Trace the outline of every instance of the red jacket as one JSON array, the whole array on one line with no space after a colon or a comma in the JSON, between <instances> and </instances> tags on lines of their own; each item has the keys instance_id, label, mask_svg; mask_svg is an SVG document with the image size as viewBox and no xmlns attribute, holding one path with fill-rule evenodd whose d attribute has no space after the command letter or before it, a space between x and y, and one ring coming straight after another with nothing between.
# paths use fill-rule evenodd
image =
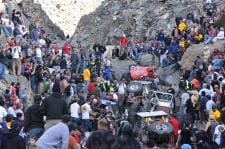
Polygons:
<instances>
[{"instance_id":1,"label":"red jacket","mask_svg":"<svg viewBox=\"0 0 225 149\"><path fill-rule=\"evenodd\" d=\"M62 48L62 54L69 54L70 56L71 52L71 48L68 42L65 42Z\"/></svg>"},{"instance_id":2,"label":"red jacket","mask_svg":"<svg viewBox=\"0 0 225 149\"><path fill-rule=\"evenodd\" d=\"M51 50L52 48L55 55L58 54L58 49L56 44L52 44L51 46Z\"/></svg>"},{"instance_id":3,"label":"red jacket","mask_svg":"<svg viewBox=\"0 0 225 149\"><path fill-rule=\"evenodd\" d=\"M169 120L169 122L173 127L173 133L174 137L178 137L178 132L180 125L179 121L173 117L172 116Z\"/></svg>"},{"instance_id":4,"label":"red jacket","mask_svg":"<svg viewBox=\"0 0 225 149\"><path fill-rule=\"evenodd\" d=\"M128 41L126 37L124 37L120 38L119 42L120 40L120 45L124 47L127 46Z\"/></svg>"},{"instance_id":5,"label":"red jacket","mask_svg":"<svg viewBox=\"0 0 225 149\"><path fill-rule=\"evenodd\" d=\"M88 93L91 94L91 93L94 88L96 84L95 82L90 82L87 87Z\"/></svg>"}]
</instances>

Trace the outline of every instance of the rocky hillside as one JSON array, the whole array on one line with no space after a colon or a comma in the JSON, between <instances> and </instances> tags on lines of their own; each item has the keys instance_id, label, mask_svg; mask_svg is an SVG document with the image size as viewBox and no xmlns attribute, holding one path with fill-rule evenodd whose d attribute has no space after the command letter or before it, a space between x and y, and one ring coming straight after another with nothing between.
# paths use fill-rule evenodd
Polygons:
<instances>
[{"instance_id":1,"label":"rocky hillside","mask_svg":"<svg viewBox=\"0 0 225 149\"><path fill-rule=\"evenodd\" d=\"M106 0L102 2L102 5L97 8L96 11L88 15L83 16L80 21L72 38L72 43L75 44L79 41L85 45L92 45L95 41L104 44L116 44L115 36L120 36L124 33L129 37L135 37L141 39L145 36L146 33L162 29L169 33L175 24L175 16L185 16L189 12L198 13L197 8L198 4L201 0L190 0L183 3L178 0Z\"/></svg>"}]
</instances>

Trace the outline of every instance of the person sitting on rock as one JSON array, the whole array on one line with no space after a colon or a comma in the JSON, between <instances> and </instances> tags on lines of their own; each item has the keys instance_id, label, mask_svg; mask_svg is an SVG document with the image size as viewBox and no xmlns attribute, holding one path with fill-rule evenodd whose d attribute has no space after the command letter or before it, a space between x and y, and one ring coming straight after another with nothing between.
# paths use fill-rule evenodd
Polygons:
<instances>
[{"instance_id":1,"label":"person sitting on rock","mask_svg":"<svg viewBox=\"0 0 225 149\"><path fill-rule=\"evenodd\" d=\"M224 33L224 29L225 28L221 27L217 35L214 39L214 41L219 40L224 40L225 38Z\"/></svg>"},{"instance_id":2,"label":"person sitting on rock","mask_svg":"<svg viewBox=\"0 0 225 149\"><path fill-rule=\"evenodd\" d=\"M188 46L188 44L184 37L180 39L182 40L179 41L179 46L184 54L184 52L185 52Z\"/></svg>"},{"instance_id":3,"label":"person sitting on rock","mask_svg":"<svg viewBox=\"0 0 225 149\"><path fill-rule=\"evenodd\" d=\"M205 34L204 39L205 44L208 44L212 42L214 37L218 36L217 35L217 32L214 26L215 25L210 25L208 32Z\"/></svg>"},{"instance_id":4,"label":"person sitting on rock","mask_svg":"<svg viewBox=\"0 0 225 149\"><path fill-rule=\"evenodd\" d=\"M222 52L217 48L215 48L212 53L211 56L211 58L213 58L217 56L218 57L222 57Z\"/></svg>"},{"instance_id":5,"label":"person sitting on rock","mask_svg":"<svg viewBox=\"0 0 225 149\"><path fill-rule=\"evenodd\" d=\"M197 44L198 44L204 40L202 39L204 39L202 34L199 32L197 32L194 36L194 43Z\"/></svg>"},{"instance_id":6,"label":"person sitting on rock","mask_svg":"<svg viewBox=\"0 0 225 149\"><path fill-rule=\"evenodd\" d=\"M185 23L185 20L184 20L180 21L180 22L178 26L179 31L180 33L186 30L187 26Z\"/></svg>"},{"instance_id":7,"label":"person sitting on rock","mask_svg":"<svg viewBox=\"0 0 225 149\"><path fill-rule=\"evenodd\" d=\"M213 59L212 63L213 65L213 69L218 72L218 71L222 70L222 59L218 56L217 56Z\"/></svg>"}]
</instances>

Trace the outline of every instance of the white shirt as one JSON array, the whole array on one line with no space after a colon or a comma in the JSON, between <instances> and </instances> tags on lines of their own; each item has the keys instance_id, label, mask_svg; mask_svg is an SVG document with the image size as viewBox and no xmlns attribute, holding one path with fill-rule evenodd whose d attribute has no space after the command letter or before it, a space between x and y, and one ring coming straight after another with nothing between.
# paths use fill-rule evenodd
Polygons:
<instances>
[{"instance_id":1,"label":"white shirt","mask_svg":"<svg viewBox=\"0 0 225 149\"><path fill-rule=\"evenodd\" d=\"M206 109L209 113L212 109L212 106L215 105L214 101L212 100L208 100L206 104Z\"/></svg>"},{"instance_id":2,"label":"white shirt","mask_svg":"<svg viewBox=\"0 0 225 149\"><path fill-rule=\"evenodd\" d=\"M105 60L105 65L109 67L110 65L111 67L111 61L108 59Z\"/></svg>"},{"instance_id":3,"label":"white shirt","mask_svg":"<svg viewBox=\"0 0 225 149\"><path fill-rule=\"evenodd\" d=\"M222 82L223 86L225 83L225 79L223 79Z\"/></svg>"},{"instance_id":4,"label":"white shirt","mask_svg":"<svg viewBox=\"0 0 225 149\"><path fill-rule=\"evenodd\" d=\"M126 88L126 84L124 83L120 84L117 85L118 90L118 94L123 94L127 91L125 90Z\"/></svg>"},{"instance_id":5,"label":"white shirt","mask_svg":"<svg viewBox=\"0 0 225 149\"><path fill-rule=\"evenodd\" d=\"M41 46L47 45L46 44L46 43L44 39L39 39L39 41L38 41Z\"/></svg>"},{"instance_id":6,"label":"white shirt","mask_svg":"<svg viewBox=\"0 0 225 149\"><path fill-rule=\"evenodd\" d=\"M218 35L217 33L216 39L222 40L223 38L224 40L224 31L219 31Z\"/></svg>"},{"instance_id":7,"label":"white shirt","mask_svg":"<svg viewBox=\"0 0 225 149\"><path fill-rule=\"evenodd\" d=\"M1 106L0 107L0 119L4 118L7 114L7 112L5 108Z\"/></svg>"},{"instance_id":8,"label":"white shirt","mask_svg":"<svg viewBox=\"0 0 225 149\"><path fill-rule=\"evenodd\" d=\"M118 95L115 93L113 93L113 100L118 101Z\"/></svg>"},{"instance_id":9,"label":"white shirt","mask_svg":"<svg viewBox=\"0 0 225 149\"><path fill-rule=\"evenodd\" d=\"M190 95L188 93L184 92L181 96L181 105L185 105L187 101L190 97Z\"/></svg>"},{"instance_id":10,"label":"white shirt","mask_svg":"<svg viewBox=\"0 0 225 149\"><path fill-rule=\"evenodd\" d=\"M219 145L220 145L221 139L221 131L220 133L219 128L220 126L224 127L225 130L225 126L223 125L219 125L217 126L216 127L214 133L215 136L216 134L216 138L214 138L215 142Z\"/></svg>"},{"instance_id":11,"label":"white shirt","mask_svg":"<svg viewBox=\"0 0 225 149\"><path fill-rule=\"evenodd\" d=\"M6 26L12 29L12 32L14 30L14 26L13 22L9 23L9 21L10 20L6 21Z\"/></svg>"},{"instance_id":12,"label":"white shirt","mask_svg":"<svg viewBox=\"0 0 225 149\"><path fill-rule=\"evenodd\" d=\"M71 117L75 118L79 118L79 112L80 106L77 102L72 104L71 103L70 109Z\"/></svg>"},{"instance_id":13,"label":"white shirt","mask_svg":"<svg viewBox=\"0 0 225 149\"><path fill-rule=\"evenodd\" d=\"M89 119L89 113L92 111L90 105L87 103L86 103L82 105L81 108L82 115L82 119Z\"/></svg>"},{"instance_id":14,"label":"white shirt","mask_svg":"<svg viewBox=\"0 0 225 149\"><path fill-rule=\"evenodd\" d=\"M28 56L32 56L33 52L31 48L28 48L27 53Z\"/></svg>"},{"instance_id":15,"label":"white shirt","mask_svg":"<svg viewBox=\"0 0 225 149\"><path fill-rule=\"evenodd\" d=\"M212 0L206 0L206 3L212 3Z\"/></svg>"},{"instance_id":16,"label":"white shirt","mask_svg":"<svg viewBox=\"0 0 225 149\"><path fill-rule=\"evenodd\" d=\"M7 110L8 114L10 114L14 117L16 117L16 114L13 108L11 107L10 106Z\"/></svg>"},{"instance_id":17,"label":"white shirt","mask_svg":"<svg viewBox=\"0 0 225 149\"><path fill-rule=\"evenodd\" d=\"M37 57L41 58L42 56L42 52L40 48L36 48L36 57Z\"/></svg>"},{"instance_id":18,"label":"white shirt","mask_svg":"<svg viewBox=\"0 0 225 149\"><path fill-rule=\"evenodd\" d=\"M21 47L20 46L16 46L12 48L12 56L15 60L16 59L20 58Z\"/></svg>"},{"instance_id":19,"label":"white shirt","mask_svg":"<svg viewBox=\"0 0 225 149\"><path fill-rule=\"evenodd\" d=\"M206 94L207 95L211 95L212 93L212 91L206 88L202 88L199 92L199 95L201 95L204 90Z\"/></svg>"}]
</instances>

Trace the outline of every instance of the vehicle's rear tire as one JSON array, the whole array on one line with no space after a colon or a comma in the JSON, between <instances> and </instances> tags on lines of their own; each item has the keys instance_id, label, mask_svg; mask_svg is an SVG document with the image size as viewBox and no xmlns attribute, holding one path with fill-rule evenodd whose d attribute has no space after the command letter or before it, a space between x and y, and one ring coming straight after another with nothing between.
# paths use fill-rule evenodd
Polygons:
<instances>
[{"instance_id":1,"label":"vehicle's rear tire","mask_svg":"<svg viewBox=\"0 0 225 149\"><path fill-rule=\"evenodd\" d=\"M134 82L130 82L127 86L127 92L130 93L142 93L143 91L143 85L141 83L133 81Z\"/></svg>"},{"instance_id":2,"label":"vehicle's rear tire","mask_svg":"<svg viewBox=\"0 0 225 149\"><path fill-rule=\"evenodd\" d=\"M159 121L158 123L158 121L154 122L150 125L150 130L155 133L159 135L170 134L172 133L173 129L172 125L168 123L164 122L161 124L162 128L161 130L158 126Z\"/></svg>"}]
</instances>

